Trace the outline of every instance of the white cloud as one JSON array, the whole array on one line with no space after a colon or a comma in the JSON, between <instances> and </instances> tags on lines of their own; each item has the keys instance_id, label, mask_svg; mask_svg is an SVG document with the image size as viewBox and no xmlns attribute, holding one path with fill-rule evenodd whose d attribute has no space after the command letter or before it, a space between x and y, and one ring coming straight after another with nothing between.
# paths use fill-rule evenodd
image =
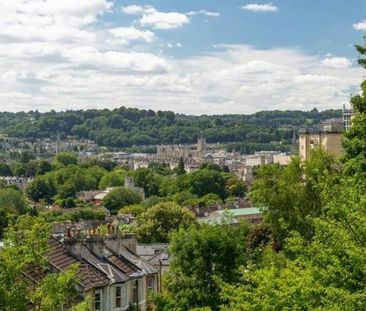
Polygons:
<instances>
[{"instance_id":1,"label":"white cloud","mask_svg":"<svg viewBox=\"0 0 366 311\"><path fill-rule=\"evenodd\" d=\"M191 11L187 13L188 16L201 15L203 15L211 17L219 17L220 15L221 14L217 12L213 12L204 10L200 10L198 11Z\"/></svg>"},{"instance_id":2,"label":"white cloud","mask_svg":"<svg viewBox=\"0 0 366 311\"><path fill-rule=\"evenodd\" d=\"M240 7L243 10L251 11L252 12L274 12L278 11L278 7L276 6L272 3L262 4L253 3Z\"/></svg>"},{"instance_id":3,"label":"white cloud","mask_svg":"<svg viewBox=\"0 0 366 311\"><path fill-rule=\"evenodd\" d=\"M131 42L132 41L141 40L147 42L153 42L156 38L155 34L152 32L148 30L141 30L134 28L136 27L130 26L132 27L121 27L109 29L109 32L117 39L119 43L123 44L127 44Z\"/></svg>"},{"instance_id":4,"label":"white cloud","mask_svg":"<svg viewBox=\"0 0 366 311\"><path fill-rule=\"evenodd\" d=\"M136 5L128 5L130 6L122 7L122 12L124 12L126 14L139 14L143 13L144 9L144 7Z\"/></svg>"},{"instance_id":5,"label":"white cloud","mask_svg":"<svg viewBox=\"0 0 366 311\"><path fill-rule=\"evenodd\" d=\"M144 11L143 15L139 21L142 26L150 26L156 29L165 30L181 28L184 24L189 24L190 22L189 18L184 14L176 12L170 12L166 13L164 12L160 12L152 8L151 8Z\"/></svg>"},{"instance_id":6,"label":"white cloud","mask_svg":"<svg viewBox=\"0 0 366 311\"><path fill-rule=\"evenodd\" d=\"M327 67L333 68L342 69L348 68L352 66L352 64L347 58L341 57L326 57L322 62L323 65Z\"/></svg>"},{"instance_id":7,"label":"white cloud","mask_svg":"<svg viewBox=\"0 0 366 311\"><path fill-rule=\"evenodd\" d=\"M177 42L179 43L176 43L176 46L180 48L182 48L183 47L181 43Z\"/></svg>"},{"instance_id":8,"label":"white cloud","mask_svg":"<svg viewBox=\"0 0 366 311\"><path fill-rule=\"evenodd\" d=\"M360 30L365 31L366 29L366 20L358 23L353 24L353 28L356 30Z\"/></svg>"},{"instance_id":9,"label":"white cloud","mask_svg":"<svg viewBox=\"0 0 366 311\"><path fill-rule=\"evenodd\" d=\"M180 48L180 43L171 38L169 43L146 44L157 38L151 30L139 29L140 21L129 27L103 24L102 14L107 14L111 9L112 1L102 0L45 0L14 0L0 2L0 110L56 110L94 108L114 108L123 105L134 107L176 111L181 113L206 114L225 113L248 113L265 109L300 109L309 110L315 106L319 109L338 108L348 102L350 92L357 91L363 75L362 69L355 66L350 66L346 59L329 55L321 57L307 54L292 48L264 50L244 45L217 45L214 52L176 59L159 52L162 47ZM181 27L189 22L189 15L180 13L188 19L172 20L170 12L162 13L149 6L133 6L123 10L135 15L140 20L145 16L153 16L145 26L172 29Z\"/></svg>"},{"instance_id":10,"label":"white cloud","mask_svg":"<svg viewBox=\"0 0 366 311\"><path fill-rule=\"evenodd\" d=\"M91 41L95 40L95 34L90 31L86 27L94 23L99 15L106 13L112 7L113 3L107 0L80 0L76 2L72 0L32 0L28 1L18 0L4 1L0 4L0 40L8 42L9 41L75 41L82 40Z\"/></svg>"}]
</instances>

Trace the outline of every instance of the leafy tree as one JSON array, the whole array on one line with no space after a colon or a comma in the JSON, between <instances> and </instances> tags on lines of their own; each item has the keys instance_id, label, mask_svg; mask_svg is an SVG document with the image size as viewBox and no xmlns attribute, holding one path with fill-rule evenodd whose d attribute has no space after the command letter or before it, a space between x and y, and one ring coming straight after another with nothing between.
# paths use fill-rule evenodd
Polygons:
<instances>
[{"instance_id":1,"label":"leafy tree","mask_svg":"<svg viewBox=\"0 0 366 311\"><path fill-rule=\"evenodd\" d=\"M104 199L104 206L109 210L114 213L117 212L120 208L133 204L140 203L142 199L140 195L136 192L128 188L122 187L118 187L114 189L109 193L108 193Z\"/></svg>"},{"instance_id":2,"label":"leafy tree","mask_svg":"<svg viewBox=\"0 0 366 311\"><path fill-rule=\"evenodd\" d=\"M42 160L38 162L36 174L39 175L44 175L44 174L53 170L52 165L47 161Z\"/></svg>"},{"instance_id":3,"label":"leafy tree","mask_svg":"<svg viewBox=\"0 0 366 311\"><path fill-rule=\"evenodd\" d=\"M9 311L17 310L22 311L28 310L28 306L29 301L33 301L33 309L41 311L62 310L66 311L71 309L73 302L76 297L76 266L59 274L50 273L46 255L48 248L48 242L50 230L50 226L40 218L27 216L22 216L17 221L7 232L4 247L0 253L0 310ZM29 287L29 281L24 273L28 269L39 269L41 274L48 273L39 283L33 283Z\"/></svg>"},{"instance_id":4,"label":"leafy tree","mask_svg":"<svg viewBox=\"0 0 366 311\"><path fill-rule=\"evenodd\" d=\"M222 301L220 297L220 288L216 280L218 278L232 284L238 280L238 276L237 269L245 263L246 257L244 245L244 241L248 231L246 226L233 227L229 225L202 225L200 226L193 226L188 229L181 228L178 232L173 233L171 238L170 251L172 255L171 263L166 282L164 286L165 290L162 295L156 297L157 310L190 310L194 308L205 307L209 307L213 310L218 310Z\"/></svg>"},{"instance_id":5,"label":"leafy tree","mask_svg":"<svg viewBox=\"0 0 366 311\"><path fill-rule=\"evenodd\" d=\"M78 159L76 155L72 153L66 152L61 152L56 155L55 160L56 164L58 164L64 166L73 165L77 165L78 163Z\"/></svg>"},{"instance_id":6,"label":"leafy tree","mask_svg":"<svg viewBox=\"0 0 366 311\"><path fill-rule=\"evenodd\" d=\"M187 176L188 180L188 185L190 185L190 191L194 194L201 196L211 193L217 194L221 199L225 199L227 195L225 189L225 181L223 176L220 172L216 170L208 169L204 168L192 173Z\"/></svg>"},{"instance_id":7,"label":"leafy tree","mask_svg":"<svg viewBox=\"0 0 366 311\"><path fill-rule=\"evenodd\" d=\"M57 189L54 181L52 177L50 176L45 175L43 176L37 176L34 181L33 181L28 185L27 190L26 190L29 197L33 200L37 202L41 201L39 200L44 200L50 203L51 202L53 197L57 194Z\"/></svg>"},{"instance_id":8,"label":"leafy tree","mask_svg":"<svg viewBox=\"0 0 366 311\"><path fill-rule=\"evenodd\" d=\"M125 183L124 182L126 176L126 172L124 171L119 170L115 171L109 172L102 177L101 178L99 185L100 190L101 189L105 189L108 187L116 187L121 186Z\"/></svg>"},{"instance_id":9,"label":"leafy tree","mask_svg":"<svg viewBox=\"0 0 366 311\"><path fill-rule=\"evenodd\" d=\"M27 208L27 204L24 197L22 192L20 190L16 190L12 188L3 188L5 189L0 189L0 210L3 210L7 212L7 213L16 214L20 215L25 213Z\"/></svg>"},{"instance_id":10,"label":"leafy tree","mask_svg":"<svg viewBox=\"0 0 366 311\"><path fill-rule=\"evenodd\" d=\"M186 173L185 168L184 159L181 157L180 156L178 164L174 171L175 171L175 173L179 176L184 175Z\"/></svg>"},{"instance_id":11,"label":"leafy tree","mask_svg":"<svg viewBox=\"0 0 366 311\"><path fill-rule=\"evenodd\" d=\"M144 188L146 196L148 197L152 195L159 195L159 191L161 180L158 175L152 170L148 168L139 168L133 172L133 175L136 186Z\"/></svg>"},{"instance_id":12,"label":"leafy tree","mask_svg":"<svg viewBox=\"0 0 366 311\"><path fill-rule=\"evenodd\" d=\"M13 173L9 165L8 165L4 163L0 163L0 176L13 176Z\"/></svg>"},{"instance_id":13,"label":"leafy tree","mask_svg":"<svg viewBox=\"0 0 366 311\"><path fill-rule=\"evenodd\" d=\"M167 202L163 203L160 203L147 209L147 211L139 215L137 219L137 227L136 231L138 235L139 239L147 243L166 242L169 240L169 234L181 227L186 228L195 223L195 217L189 210L172 202Z\"/></svg>"},{"instance_id":14,"label":"leafy tree","mask_svg":"<svg viewBox=\"0 0 366 311\"><path fill-rule=\"evenodd\" d=\"M322 195L322 190L337 183L339 179L339 169L334 159L321 150L314 150L308 161L302 163L299 158L294 158L286 168L283 168L278 165L267 165L258 169L257 176L252 189L251 196L255 204L263 207L265 221L269 223L277 237L282 241L288 234L291 230L295 230L302 234L306 238L310 239L314 232L311 218L320 216L323 212L324 205Z\"/></svg>"},{"instance_id":15,"label":"leafy tree","mask_svg":"<svg viewBox=\"0 0 366 311\"><path fill-rule=\"evenodd\" d=\"M245 195L247 191L245 183L240 179L238 177L231 175L227 175L230 176L226 179L225 183L225 187L226 193L230 196L239 197L243 198Z\"/></svg>"}]
</instances>

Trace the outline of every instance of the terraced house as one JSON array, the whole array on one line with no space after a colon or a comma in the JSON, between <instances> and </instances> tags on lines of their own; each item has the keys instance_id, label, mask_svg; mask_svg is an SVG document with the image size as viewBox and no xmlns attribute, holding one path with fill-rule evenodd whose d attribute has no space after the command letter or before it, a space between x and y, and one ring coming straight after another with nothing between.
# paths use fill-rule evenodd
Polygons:
<instances>
[{"instance_id":1,"label":"terraced house","mask_svg":"<svg viewBox=\"0 0 366 311\"><path fill-rule=\"evenodd\" d=\"M50 249L48 256L50 264L55 273L64 271L74 264L79 264L79 275L78 289L84 295L91 295L93 302L93 307L95 311L118 311L126 310L132 307L136 310L149 310L148 297L150 293L159 291L159 275L158 270L141 257L136 254L136 240L134 236L121 236L111 233L112 229L108 226L108 234L103 237L97 234L95 230L89 230L86 236L75 230L67 227L64 237L54 237L49 241Z\"/></svg>"}]
</instances>

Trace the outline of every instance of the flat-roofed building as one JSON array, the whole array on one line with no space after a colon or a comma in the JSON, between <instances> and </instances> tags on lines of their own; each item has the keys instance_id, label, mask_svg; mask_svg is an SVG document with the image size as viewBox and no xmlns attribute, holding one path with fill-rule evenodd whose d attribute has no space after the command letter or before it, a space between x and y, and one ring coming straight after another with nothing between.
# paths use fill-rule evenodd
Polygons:
<instances>
[{"instance_id":1,"label":"flat-roofed building","mask_svg":"<svg viewBox=\"0 0 366 311\"><path fill-rule=\"evenodd\" d=\"M339 157L343 155L343 149L341 141L341 136L344 129L343 124L343 120L339 119L331 119L322 123L320 127L306 128L300 129L299 136L299 152L302 159L305 160L309 159L312 150L320 148L332 155Z\"/></svg>"}]
</instances>

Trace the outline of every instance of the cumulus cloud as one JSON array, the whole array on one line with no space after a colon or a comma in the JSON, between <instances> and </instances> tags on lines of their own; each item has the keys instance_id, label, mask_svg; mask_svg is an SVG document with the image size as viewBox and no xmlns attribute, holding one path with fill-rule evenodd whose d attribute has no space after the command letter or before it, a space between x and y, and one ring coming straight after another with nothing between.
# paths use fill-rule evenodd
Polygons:
<instances>
[{"instance_id":1,"label":"cumulus cloud","mask_svg":"<svg viewBox=\"0 0 366 311\"><path fill-rule=\"evenodd\" d=\"M272 3L262 4L252 3L241 7L242 10L245 10L258 13L259 12L274 12L278 11L278 7L276 6Z\"/></svg>"},{"instance_id":2,"label":"cumulus cloud","mask_svg":"<svg viewBox=\"0 0 366 311\"><path fill-rule=\"evenodd\" d=\"M81 0L76 2L72 0L65 0L61 1L55 0L33 0L27 1L19 0L3 1L0 6L0 40L5 41L21 41L25 40L32 41L73 41L82 40L93 41L95 38L95 34L86 28L95 22L98 16L110 10L113 4L110 0Z\"/></svg>"},{"instance_id":3,"label":"cumulus cloud","mask_svg":"<svg viewBox=\"0 0 366 311\"><path fill-rule=\"evenodd\" d=\"M348 68L352 66L352 64L347 58L341 57L326 57L322 62L323 65L327 67L333 68L342 69Z\"/></svg>"},{"instance_id":4,"label":"cumulus cloud","mask_svg":"<svg viewBox=\"0 0 366 311\"><path fill-rule=\"evenodd\" d=\"M184 24L189 24L190 22L189 18L184 14L176 12L170 12L166 13L164 12L160 12L152 8L145 11L143 15L139 21L142 26L150 26L156 29L165 30L181 28Z\"/></svg>"},{"instance_id":5,"label":"cumulus cloud","mask_svg":"<svg viewBox=\"0 0 366 311\"><path fill-rule=\"evenodd\" d=\"M117 43L126 44L130 43L132 41L141 40L147 42L153 42L156 38L155 34L152 32L148 30L141 30L134 28L136 27L130 26L132 27L120 27L109 29L109 32L117 39Z\"/></svg>"},{"instance_id":6,"label":"cumulus cloud","mask_svg":"<svg viewBox=\"0 0 366 311\"><path fill-rule=\"evenodd\" d=\"M208 10L191 11L186 13L172 12L162 12L157 10L153 7L149 5L142 6L136 5L130 5L128 6L122 7L122 11L126 14L133 15L141 15L138 21L141 26L151 27L155 29L164 30L177 29L182 27L190 22L189 16L202 15L210 17L217 17L221 14L217 12L206 11Z\"/></svg>"},{"instance_id":7,"label":"cumulus cloud","mask_svg":"<svg viewBox=\"0 0 366 311\"><path fill-rule=\"evenodd\" d=\"M353 24L353 28L356 30L360 30L365 31L366 29L366 20L358 23Z\"/></svg>"},{"instance_id":8,"label":"cumulus cloud","mask_svg":"<svg viewBox=\"0 0 366 311\"><path fill-rule=\"evenodd\" d=\"M191 11L187 13L188 16L201 15L203 15L211 17L219 17L220 15L220 13L218 12L213 12L204 10L200 10L198 11Z\"/></svg>"},{"instance_id":9,"label":"cumulus cloud","mask_svg":"<svg viewBox=\"0 0 366 311\"><path fill-rule=\"evenodd\" d=\"M157 38L151 30L140 28L141 21L127 28L103 23L101 15L106 14L112 9L112 1L102 0L45 0L14 0L0 2L0 110L56 110L92 108L114 108L123 105L133 107L166 110L195 114L236 113L248 113L265 109L300 109L309 110L315 106L319 109L336 108L348 102L350 92L357 91L363 74L362 69L351 65L347 59L330 55L322 57L307 54L295 49L260 49L245 45L218 45L209 53L177 58L167 57L162 53L153 51L164 46L181 47L180 42L170 39L172 43L149 44ZM146 26L173 29L188 22L171 20L171 11L163 14L150 6L130 6L123 9L126 14L135 14L139 20L148 15L156 16L146 21ZM185 13L187 20L192 16ZM109 44L114 40L118 44Z\"/></svg>"}]
</instances>

